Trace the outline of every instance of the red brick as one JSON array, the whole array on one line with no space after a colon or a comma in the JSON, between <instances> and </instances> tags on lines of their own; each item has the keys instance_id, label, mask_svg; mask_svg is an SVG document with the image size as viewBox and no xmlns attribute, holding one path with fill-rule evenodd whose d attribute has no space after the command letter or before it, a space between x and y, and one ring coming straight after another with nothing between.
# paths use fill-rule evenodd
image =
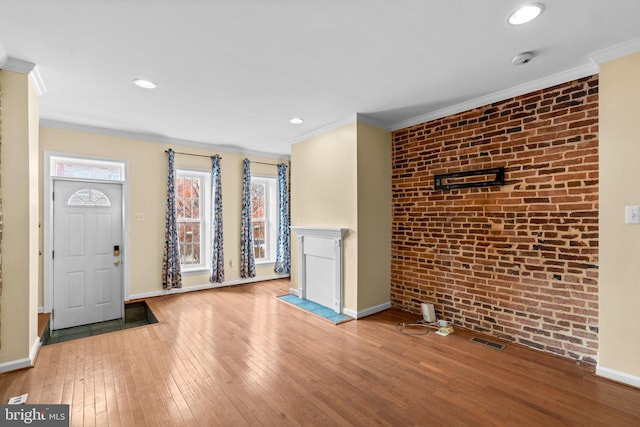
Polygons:
<instances>
[{"instance_id":1,"label":"red brick","mask_svg":"<svg viewBox=\"0 0 640 427\"><path fill-rule=\"evenodd\" d=\"M598 76L593 76L393 132L393 202L391 300L394 306L420 314L420 302L435 302L437 311L460 326L559 355L593 363L597 353L597 333L587 329L587 324L598 324ZM492 167L505 166L507 184L502 187L461 189L448 191L433 190L433 175Z\"/></svg>"}]
</instances>

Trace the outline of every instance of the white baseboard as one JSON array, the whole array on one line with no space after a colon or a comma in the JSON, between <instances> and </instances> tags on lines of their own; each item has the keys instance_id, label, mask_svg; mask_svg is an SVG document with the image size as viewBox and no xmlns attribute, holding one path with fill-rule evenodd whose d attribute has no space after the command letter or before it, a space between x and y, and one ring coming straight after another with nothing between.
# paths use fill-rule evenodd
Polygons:
<instances>
[{"instance_id":1,"label":"white baseboard","mask_svg":"<svg viewBox=\"0 0 640 427\"><path fill-rule=\"evenodd\" d=\"M170 290L161 290L143 293L131 294L126 300L138 299L169 295L201 290L218 288L222 287L238 285L271 280L290 277L288 274L276 274L268 276L262 276L245 279L241 279L230 281L226 281L222 283L209 283L180 288L174 288Z\"/></svg>"},{"instance_id":2,"label":"white baseboard","mask_svg":"<svg viewBox=\"0 0 640 427\"><path fill-rule=\"evenodd\" d=\"M392 307L391 302L387 302L382 304L365 309L357 312L353 310L346 308L343 309L343 313L348 316L358 319L386 310Z\"/></svg>"},{"instance_id":3,"label":"white baseboard","mask_svg":"<svg viewBox=\"0 0 640 427\"><path fill-rule=\"evenodd\" d=\"M619 371L597 365L596 370L596 375L618 382L632 386L640 389L640 376L636 376Z\"/></svg>"},{"instance_id":4,"label":"white baseboard","mask_svg":"<svg viewBox=\"0 0 640 427\"><path fill-rule=\"evenodd\" d=\"M40 314L44 313L44 308L43 306L39 306L38 309L38 314Z\"/></svg>"},{"instance_id":5,"label":"white baseboard","mask_svg":"<svg viewBox=\"0 0 640 427\"><path fill-rule=\"evenodd\" d=\"M29 358L25 358L7 362L0 364L0 373L12 371L25 368L33 367L39 350L41 346L41 342L40 337L36 337L36 339L30 351Z\"/></svg>"},{"instance_id":6,"label":"white baseboard","mask_svg":"<svg viewBox=\"0 0 640 427\"><path fill-rule=\"evenodd\" d=\"M382 304L365 309L357 312L348 308L343 308L342 312L346 315L357 319L372 315L390 308L392 307L391 302L387 302ZM300 297L300 293L299 289L289 288L289 294Z\"/></svg>"},{"instance_id":7,"label":"white baseboard","mask_svg":"<svg viewBox=\"0 0 640 427\"><path fill-rule=\"evenodd\" d=\"M2 373L16 370L31 367L32 365L31 359L27 358L22 358L24 359L20 359L0 364L0 373Z\"/></svg>"},{"instance_id":8,"label":"white baseboard","mask_svg":"<svg viewBox=\"0 0 640 427\"><path fill-rule=\"evenodd\" d=\"M37 336L35 341L31 349L29 357L31 364L31 366L34 366L37 357L41 346L42 344L41 337Z\"/></svg>"}]
</instances>

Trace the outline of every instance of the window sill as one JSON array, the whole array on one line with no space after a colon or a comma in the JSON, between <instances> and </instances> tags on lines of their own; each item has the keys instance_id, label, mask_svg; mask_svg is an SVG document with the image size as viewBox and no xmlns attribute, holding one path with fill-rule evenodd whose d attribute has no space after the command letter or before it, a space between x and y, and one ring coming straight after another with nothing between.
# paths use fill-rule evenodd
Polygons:
<instances>
[{"instance_id":1,"label":"window sill","mask_svg":"<svg viewBox=\"0 0 640 427\"><path fill-rule=\"evenodd\" d=\"M202 266L203 267L195 267L181 270L182 275L185 276L208 274L210 270L208 269L210 268L206 267Z\"/></svg>"}]
</instances>

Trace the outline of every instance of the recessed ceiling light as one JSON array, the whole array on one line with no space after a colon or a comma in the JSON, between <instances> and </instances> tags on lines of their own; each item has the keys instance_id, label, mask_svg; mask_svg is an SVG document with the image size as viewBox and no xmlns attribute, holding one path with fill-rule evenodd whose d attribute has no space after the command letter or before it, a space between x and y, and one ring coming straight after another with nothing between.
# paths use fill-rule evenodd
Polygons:
<instances>
[{"instance_id":1,"label":"recessed ceiling light","mask_svg":"<svg viewBox=\"0 0 640 427\"><path fill-rule=\"evenodd\" d=\"M524 24L533 20L539 16L544 9L544 5L537 3L535 4L525 5L521 7L514 12L509 16L508 22L513 25L519 25Z\"/></svg>"},{"instance_id":2,"label":"recessed ceiling light","mask_svg":"<svg viewBox=\"0 0 640 427\"><path fill-rule=\"evenodd\" d=\"M290 119L289 122L293 124L301 124L305 121L301 118L298 117L294 117Z\"/></svg>"},{"instance_id":3,"label":"recessed ceiling light","mask_svg":"<svg viewBox=\"0 0 640 427\"><path fill-rule=\"evenodd\" d=\"M133 83L139 87L146 89L152 89L156 88L156 84L153 82L148 80L142 79L135 79L134 78Z\"/></svg>"}]
</instances>

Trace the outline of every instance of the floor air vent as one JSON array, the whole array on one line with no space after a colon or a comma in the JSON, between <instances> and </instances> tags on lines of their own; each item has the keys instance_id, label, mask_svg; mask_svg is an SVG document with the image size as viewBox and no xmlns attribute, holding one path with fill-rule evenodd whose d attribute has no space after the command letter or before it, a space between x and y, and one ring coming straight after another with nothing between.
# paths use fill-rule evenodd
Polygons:
<instances>
[{"instance_id":1,"label":"floor air vent","mask_svg":"<svg viewBox=\"0 0 640 427\"><path fill-rule=\"evenodd\" d=\"M505 347L505 345L498 343L486 340L482 338L476 337L474 337L470 339L470 341L495 349L499 350L503 350Z\"/></svg>"}]
</instances>

